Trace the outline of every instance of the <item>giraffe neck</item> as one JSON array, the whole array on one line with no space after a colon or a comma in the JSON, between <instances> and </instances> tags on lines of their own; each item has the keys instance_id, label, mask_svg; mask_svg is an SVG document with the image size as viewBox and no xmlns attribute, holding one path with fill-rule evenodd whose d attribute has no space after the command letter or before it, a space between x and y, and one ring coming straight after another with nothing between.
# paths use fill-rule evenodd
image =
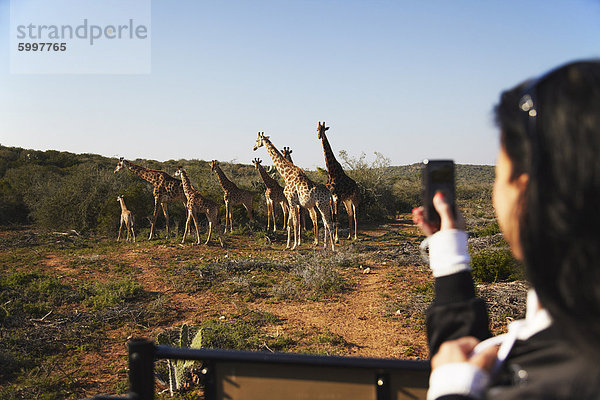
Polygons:
<instances>
[{"instance_id":1,"label":"giraffe neck","mask_svg":"<svg viewBox=\"0 0 600 400\"><path fill-rule=\"evenodd\" d=\"M260 174L263 181L268 188L272 188L280 185L265 171L265 170L262 165L258 164L258 170Z\"/></svg>"},{"instance_id":2,"label":"giraffe neck","mask_svg":"<svg viewBox=\"0 0 600 400\"><path fill-rule=\"evenodd\" d=\"M158 182L160 174L158 172L147 169L137 165L125 160L123 160L124 165L133 173L154 185Z\"/></svg>"},{"instance_id":3,"label":"giraffe neck","mask_svg":"<svg viewBox=\"0 0 600 400\"><path fill-rule=\"evenodd\" d=\"M187 174L184 170L180 170L181 179L184 192L186 197L189 197L192 192L192 188L191 183Z\"/></svg>"},{"instance_id":4,"label":"giraffe neck","mask_svg":"<svg viewBox=\"0 0 600 400\"><path fill-rule=\"evenodd\" d=\"M277 148L271 143L269 139L265 138L263 140L266 148L278 171L288 185L291 183L290 178L295 174L297 174L302 171L302 170L284 158Z\"/></svg>"},{"instance_id":5,"label":"giraffe neck","mask_svg":"<svg viewBox=\"0 0 600 400\"><path fill-rule=\"evenodd\" d=\"M341 172L343 175L343 170L340 164L335 157L335 156L326 136L325 133L321 133L322 135L322 143L326 162L326 166L330 176L338 176Z\"/></svg>"},{"instance_id":6,"label":"giraffe neck","mask_svg":"<svg viewBox=\"0 0 600 400\"><path fill-rule=\"evenodd\" d=\"M233 190L237 189L237 187L233 182L229 180L221 169L220 166L216 165L215 168L216 173L221 186L225 190Z\"/></svg>"},{"instance_id":7,"label":"giraffe neck","mask_svg":"<svg viewBox=\"0 0 600 400\"><path fill-rule=\"evenodd\" d=\"M125 204L123 199L120 199L119 202L120 203L122 212L124 212L128 211L128 210Z\"/></svg>"}]
</instances>

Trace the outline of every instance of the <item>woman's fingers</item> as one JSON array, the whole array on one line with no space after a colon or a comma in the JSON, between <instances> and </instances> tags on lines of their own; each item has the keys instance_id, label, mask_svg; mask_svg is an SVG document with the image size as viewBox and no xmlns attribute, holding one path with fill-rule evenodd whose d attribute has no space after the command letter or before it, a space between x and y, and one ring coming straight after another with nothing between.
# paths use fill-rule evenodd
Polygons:
<instances>
[{"instance_id":1,"label":"woman's fingers","mask_svg":"<svg viewBox=\"0 0 600 400\"><path fill-rule=\"evenodd\" d=\"M443 193L438 191L433 198L433 204L436 210L440 216L441 223L440 230L451 229L459 229L464 230L466 226L464 218L460 212L456 209L456 215L454 215L454 211L452 206L447 202Z\"/></svg>"},{"instance_id":2,"label":"woman's fingers","mask_svg":"<svg viewBox=\"0 0 600 400\"><path fill-rule=\"evenodd\" d=\"M440 216L441 223L440 230L449 229L454 229L455 227L454 218L452 214L451 206L447 203L444 196L442 192L437 192L433 198L433 204L436 210Z\"/></svg>"},{"instance_id":3,"label":"woman's fingers","mask_svg":"<svg viewBox=\"0 0 600 400\"><path fill-rule=\"evenodd\" d=\"M443 342L438 351L432 359L431 364L434 369L444 364L451 363L464 362L468 360L468 356L479 342L475 337L463 337L458 339Z\"/></svg>"},{"instance_id":4,"label":"woman's fingers","mask_svg":"<svg viewBox=\"0 0 600 400\"><path fill-rule=\"evenodd\" d=\"M418 227L426 236L430 236L437 231L437 228L427 223L424 218L424 207L421 206L413 209L412 211L413 223L418 226Z\"/></svg>"},{"instance_id":5,"label":"woman's fingers","mask_svg":"<svg viewBox=\"0 0 600 400\"><path fill-rule=\"evenodd\" d=\"M492 346L487 348L480 352L472 356L469 360L469 362L482 369L488 372L490 372L494 365L497 359L497 354L500 346Z\"/></svg>"},{"instance_id":6,"label":"woman's fingers","mask_svg":"<svg viewBox=\"0 0 600 400\"><path fill-rule=\"evenodd\" d=\"M445 364L452 363L468 362L485 371L490 372L494 365L497 358L498 346L491 346L478 353L471 356L471 354L480 341L473 337L464 337L457 339L444 342L430 362L433 369Z\"/></svg>"}]
</instances>

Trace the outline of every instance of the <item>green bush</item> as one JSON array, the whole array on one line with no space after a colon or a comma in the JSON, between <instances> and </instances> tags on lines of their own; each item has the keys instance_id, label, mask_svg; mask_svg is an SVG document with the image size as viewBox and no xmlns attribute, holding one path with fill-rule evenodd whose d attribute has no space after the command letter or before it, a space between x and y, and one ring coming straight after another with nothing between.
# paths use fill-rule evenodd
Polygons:
<instances>
[{"instance_id":1,"label":"green bush","mask_svg":"<svg viewBox=\"0 0 600 400\"><path fill-rule=\"evenodd\" d=\"M97 283L88 287L88 295L85 300L86 304L96 310L102 309L108 307L118 305L127 301L132 301L144 293L143 289L140 284L128 278L123 278L104 283Z\"/></svg>"},{"instance_id":2,"label":"green bush","mask_svg":"<svg viewBox=\"0 0 600 400\"><path fill-rule=\"evenodd\" d=\"M76 295L72 288L60 282L58 278L48 276L35 272L6 272L0 278L0 323L4 325L19 321L24 318L40 318L55 307L64 303L69 299Z\"/></svg>"},{"instance_id":3,"label":"green bush","mask_svg":"<svg viewBox=\"0 0 600 400\"><path fill-rule=\"evenodd\" d=\"M497 234L501 232L501 231L497 222L493 222L493 223L487 225L483 227L478 229L474 232L474 236L479 237L492 236Z\"/></svg>"},{"instance_id":4,"label":"green bush","mask_svg":"<svg viewBox=\"0 0 600 400\"><path fill-rule=\"evenodd\" d=\"M21 187L24 195L24 200L31 211L32 218L41 226L45 228L59 230L74 229L80 231L93 230L96 226L101 207L107 197L113 190L111 183L112 176L107 170L103 170L92 164L82 164L74 167L67 173L58 173L51 168L32 165L20 169L8 171L7 176L16 188Z\"/></svg>"},{"instance_id":5,"label":"green bush","mask_svg":"<svg viewBox=\"0 0 600 400\"><path fill-rule=\"evenodd\" d=\"M514 258L509 249L502 249L498 250L483 250L471 257L471 261L473 276L476 281L488 283L499 282L504 282L523 279L524 274L520 265Z\"/></svg>"},{"instance_id":6,"label":"green bush","mask_svg":"<svg viewBox=\"0 0 600 400\"><path fill-rule=\"evenodd\" d=\"M19 224L25 224L30 223L29 214L30 212L24 202L21 194L13 190L11 186L4 180L0 179L0 225Z\"/></svg>"},{"instance_id":7,"label":"green bush","mask_svg":"<svg viewBox=\"0 0 600 400\"><path fill-rule=\"evenodd\" d=\"M347 284L343 277L334 269L331 266L318 263L305 263L299 266L298 266L295 272L301 279L303 289L308 292L310 298L316 300L324 298L328 298L335 294L342 292L346 288Z\"/></svg>"},{"instance_id":8,"label":"green bush","mask_svg":"<svg viewBox=\"0 0 600 400\"><path fill-rule=\"evenodd\" d=\"M370 164L366 159L366 154L362 153L359 158L351 157L345 150L341 150L339 155L347 175L354 179L358 185L360 193L360 200L358 216L362 220L377 221L395 217L396 209L396 201L392 190L393 172L390 168L390 159L385 157L382 153L375 152L375 159ZM340 205L340 214L345 212L343 205Z\"/></svg>"},{"instance_id":9,"label":"green bush","mask_svg":"<svg viewBox=\"0 0 600 400\"><path fill-rule=\"evenodd\" d=\"M253 311L249 311L244 315L238 316L230 320L222 319L214 319L206 321L202 325L203 339L203 347L210 348L244 350L259 350L260 346L264 339L261 329L264 326L278 322L278 318L272 314L265 312Z\"/></svg>"}]
</instances>

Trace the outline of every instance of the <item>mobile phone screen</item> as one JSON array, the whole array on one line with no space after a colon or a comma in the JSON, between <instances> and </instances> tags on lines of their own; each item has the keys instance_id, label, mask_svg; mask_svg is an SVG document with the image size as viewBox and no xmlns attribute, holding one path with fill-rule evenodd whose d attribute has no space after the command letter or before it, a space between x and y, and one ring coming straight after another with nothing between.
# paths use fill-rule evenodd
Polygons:
<instances>
[{"instance_id":1,"label":"mobile phone screen","mask_svg":"<svg viewBox=\"0 0 600 400\"><path fill-rule=\"evenodd\" d=\"M453 160L423 160L423 189L425 212L424 218L430 223L434 224L439 224L440 220L439 215L433 205L433 197L438 192L442 192L446 200L451 206L454 211L455 204L454 173L455 169Z\"/></svg>"}]
</instances>

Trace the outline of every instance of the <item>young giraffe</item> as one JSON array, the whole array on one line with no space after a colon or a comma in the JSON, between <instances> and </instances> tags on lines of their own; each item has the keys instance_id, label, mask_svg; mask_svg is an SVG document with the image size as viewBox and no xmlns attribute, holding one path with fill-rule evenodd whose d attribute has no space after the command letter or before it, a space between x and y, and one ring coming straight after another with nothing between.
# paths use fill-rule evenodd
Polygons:
<instances>
[{"instance_id":1,"label":"young giraffe","mask_svg":"<svg viewBox=\"0 0 600 400\"><path fill-rule=\"evenodd\" d=\"M128 210L123 199L123 195L119 195L116 200L120 203L121 209L120 224L117 241L120 241L121 232L123 225L125 225L127 234L126 240L127 242L131 241L135 242L136 241L134 229L134 218L132 212Z\"/></svg>"},{"instance_id":2,"label":"young giraffe","mask_svg":"<svg viewBox=\"0 0 600 400\"><path fill-rule=\"evenodd\" d=\"M193 220L195 226L197 237L197 244L200 244L200 236L198 227L197 214L198 212L206 214L208 221L208 236L206 242L203 244L208 244L211 237L213 226L217 232L218 238L222 248L223 244L220 232L220 227L218 221L218 205L210 199L203 197L201 193L192 186L189 178L184 169L180 166L174 175L181 177L181 180L184 192L187 199L187 203L186 207L188 212L185 229L182 241L182 244L185 243L186 237L190 229L190 220Z\"/></svg>"},{"instance_id":3,"label":"young giraffe","mask_svg":"<svg viewBox=\"0 0 600 400\"><path fill-rule=\"evenodd\" d=\"M121 157L114 171L116 173L123 168L127 168L133 173L152 184L154 186L153 193L155 202L154 206L153 217L149 236L149 240L153 239L158 212L159 204L162 209L166 220L167 239L169 236L169 221L167 203L179 200L183 201L185 207L185 197L181 181L172 177L163 171L153 170L141 167L128 161Z\"/></svg>"},{"instance_id":4,"label":"young giraffe","mask_svg":"<svg viewBox=\"0 0 600 400\"><path fill-rule=\"evenodd\" d=\"M272 215L273 223L273 231L276 232L275 204L280 203L283 213L283 229L285 230L287 226L288 212L288 203L282 188L277 181L270 176L261 165L261 161L259 158L255 158L253 162L263 181L266 187L265 196L267 207L268 219L267 230L269 230L271 217Z\"/></svg>"},{"instance_id":5,"label":"young giraffe","mask_svg":"<svg viewBox=\"0 0 600 400\"><path fill-rule=\"evenodd\" d=\"M338 205L340 201L344 204L348 217L348 239L351 239L352 225L354 221L354 240L357 240L357 220L356 209L359 203L359 191L357 183L345 174L340 164L336 159L325 133L329 128L324 123L318 122L318 138L322 140L328 175L328 181L326 185L332 194L332 210L335 227L335 233L334 237L337 244L339 242L338 233Z\"/></svg>"},{"instance_id":6,"label":"young giraffe","mask_svg":"<svg viewBox=\"0 0 600 400\"><path fill-rule=\"evenodd\" d=\"M220 184L224 192L224 200L226 208L225 233L227 230L227 223L229 220L229 229L231 233L233 231L232 224L233 206L241 204L246 208L249 220L253 222L252 210L253 212L253 196L251 192L247 190L238 188L233 182L229 180L219 166L217 161L213 160L211 163L211 170L216 173Z\"/></svg>"},{"instance_id":7,"label":"young giraffe","mask_svg":"<svg viewBox=\"0 0 600 400\"><path fill-rule=\"evenodd\" d=\"M300 223L302 229L306 232L306 217L307 209L300 207L299 213L301 218ZM288 147L283 147L282 154L284 158L293 164L293 161L291 156L292 150ZM313 229L317 219L316 209L315 211L313 207L313 209L309 210L311 218L313 222Z\"/></svg>"},{"instance_id":8,"label":"young giraffe","mask_svg":"<svg viewBox=\"0 0 600 400\"><path fill-rule=\"evenodd\" d=\"M327 239L330 239L332 252L336 249L333 241L330 208L331 194L324 185L317 185L308 178L303 170L286 160L283 156L263 133L259 132L257 140L253 148L254 151L263 146L266 148L276 167L286 183L284 190L287 199L290 206L294 231L294 242L293 251L300 243L299 210L298 205L310 209L315 207L320 211L324 225L324 245L327 249ZM287 248L290 248L291 234L291 227L288 221L288 235ZM318 244L318 232L315 236ZM318 231L318 227L315 223L315 230Z\"/></svg>"}]
</instances>

